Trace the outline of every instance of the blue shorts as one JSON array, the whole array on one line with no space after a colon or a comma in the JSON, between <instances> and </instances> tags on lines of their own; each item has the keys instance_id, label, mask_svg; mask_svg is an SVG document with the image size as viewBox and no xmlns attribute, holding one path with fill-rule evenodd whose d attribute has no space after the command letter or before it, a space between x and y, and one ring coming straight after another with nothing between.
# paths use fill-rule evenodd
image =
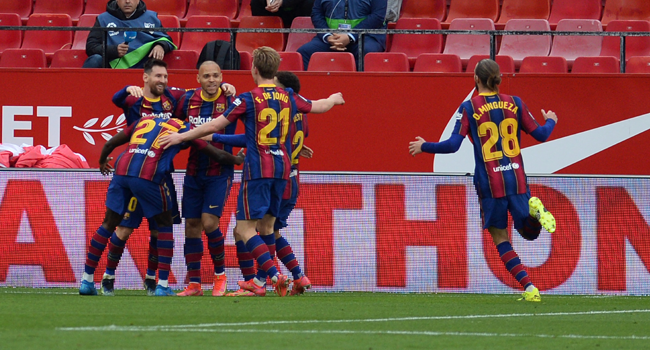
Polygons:
<instances>
[{"instance_id":1,"label":"blue shorts","mask_svg":"<svg viewBox=\"0 0 650 350\"><path fill-rule=\"evenodd\" d=\"M274 225L274 230L279 230L288 226L287 222L290 214L296 205L299 193L297 176L292 176L287 184L287 190L285 190L285 194L289 191L289 198L283 198L281 202L278 216L276 218Z\"/></svg>"},{"instance_id":2,"label":"blue shorts","mask_svg":"<svg viewBox=\"0 0 650 350\"><path fill-rule=\"evenodd\" d=\"M132 197L125 213L122 221L118 226L136 229L140 226L144 216L142 206L138 204L136 197ZM170 192L172 208L171 208L173 219L173 224L181 224L181 218L177 198L177 194L173 180L171 176L166 177L165 182ZM154 220L149 221L149 230L159 230Z\"/></svg>"},{"instance_id":3,"label":"blue shorts","mask_svg":"<svg viewBox=\"0 0 650 350\"><path fill-rule=\"evenodd\" d=\"M202 213L210 214L221 218L232 184L232 174L223 174L218 176L206 176L202 175L192 176L185 176L184 180L182 201L184 218L201 218Z\"/></svg>"},{"instance_id":4,"label":"blue shorts","mask_svg":"<svg viewBox=\"0 0 650 350\"><path fill-rule=\"evenodd\" d=\"M132 197L136 197L137 204L141 205L144 216L148 218L152 218L157 215L166 211L171 210L171 195L167 184L158 184L148 180L130 176L115 175L110 183L107 191L106 202L107 208L122 215L126 212Z\"/></svg>"},{"instance_id":5,"label":"blue shorts","mask_svg":"<svg viewBox=\"0 0 650 350\"><path fill-rule=\"evenodd\" d=\"M277 217L279 213L280 205L287 181L283 179L267 178L243 181L241 185L237 203L236 220L248 220L261 219L267 214Z\"/></svg>"},{"instance_id":6,"label":"blue shorts","mask_svg":"<svg viewBox=\"0 0 650 350\"><path fill-rule=\"evenodd\" d=\"M508 211L511 214L515 229L519 230L523 228L526 218L530 215L528 201L531 198L530 191L524 194L512 195L500 198L485 198L480 200L481 212L483 223L483 228L486 229L490 227L494 227L500 229L506 229L508 225Z\"/></svg>"}]
</instances>

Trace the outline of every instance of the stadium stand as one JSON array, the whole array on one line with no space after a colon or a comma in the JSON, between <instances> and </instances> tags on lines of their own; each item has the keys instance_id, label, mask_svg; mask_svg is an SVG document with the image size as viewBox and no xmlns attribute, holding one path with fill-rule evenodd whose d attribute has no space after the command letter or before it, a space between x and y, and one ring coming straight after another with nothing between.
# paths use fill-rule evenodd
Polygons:
<instances>
[{"instance_id":1,"label":"stadium stand","mask_svg":"<svg viewBox=\"0 0 650 350\"><path fill-rule=\"evenodd\" d=\"M28 49L42 49L45 53L49 61L56 50L70 48L73 40L72 31L43 31L29 30L25 32L23 42L21 48ZM45 26L72 27L72 22L70 16L66 14L32 14L27 22L27 26Z\"/></svg>"},{"instance_id":2,"label":"stadium stand","mask_svg":"<svg viewBox=\"0 0 650 350\"><path fill-rule=\"evenodd\" d=\"M636 56L631 58L627 61L626 66L625 73L639 73L650 74L650 56Z\"/></svg>"},{"instance_id":3,"label":"stadium stand","mask_svg":"<svg viewBox=\"0 0 650 350\"><path fill-rule=\"evenodd\" d=\"M252 56L250 52L246 51L239 51L240 57L240 70L250 70L252 67Z\"/></svg>"},{"instance_id":4,"label":"stadium stand","mask_svg":"<svg viewBox=\"0 0 650 350\"><path fill-rule=\"evenodd\" d=\"M196 69L196 65L198 60L199 55L196 51L190 50L175 50L165 54L163 59L168 65L168 69Z\"/></svg>"},{"instance_id":5,"label":"stadium stand","mask_svg":"<svg viewBox=\"0 0 650 350\"><path fill-rule=\"evenodd\" d=\"M400 12L400 18L433 18L438 19L441 23L444 19L446 14L446 0L403 0Z\"/></svg>"},{"instance_id":6,"label":"stadium stand","mask_svg":"<svg viewBox=\"0 0 650 350\"><path fill-rule=\"evenodd\" d=\"M1 32L0 39L0 56L4 50L12 48L20 48L22 40L22 31L16 30L8 31L10 30L6 30ZM0 13L0 26L21 26L22 24L21 18L19 14L13 13Z\"/></svg>"},{"instance_id":7,"label":"stadium stand","mask_svg":"<svg viewBox=\"0 0 650 350\"><path fill-rule=\"evenodd\" d=\"M236 48L239 51L247 51L252 53L255 48L262 46L267 46L279 51L284 51L284 33L237 33ZM281 18L273 16L250 16L241 18L239 25L239 28L264 29L274 28L281 29L284 27Z\"/></svg>"},{"instance_id":8,"label":"stadium stand","mask_svg":"<svg viewBox=\"0 0 650 350\"><path fill-rule=\"evenodd\" d=\"M499 65L501 73L515 73L515 63L512 57L505 55L495 55L495 62ZM489 55L473 55L469 60L466 68L466 72L473 73L475 68L479 61L489 58Z\"/></svg>"},{"instance_id":9,"label":"stadium stand","mask_svg":"<svg viewBox=\"0 0 650 350\"><path fill-rule=\"evenodd\" d=\"M308 71L326 71L330 72L334 71L343 72L351 72L356 71L356 66L354 56L348 52L317 52L312 55L308 68Z\"/></svg>"},{"instance_id":10,"label":"stadium stand","mask_svg":"<svg viewBox=\"0 0 650 350\"><path fill-rule=\"evenodd\" d=\"M219 40L230 41L230 33L224 32L184 32L181 41L180 50L191 50L200 53L206 43L213 40ZM191 16L188 20L185 27L188 28L230 28L231 21L226 16L211 16L199 15L197 16Z\"/></svg>"},{"instance_id":11,"label":"stadium stand","mask_svg":"<svg viewBox=\"0 0 650 350\"><path fill-rule=\"evenodd\" d=\"M529 56L547 56L550 52L552 40L550 35L504 35L502 39L498 55L504 55L511 56L514 60L516 69L518 69L524 57ZM508 31L550 31L550 27L548 21L544 19L511 19L506 23L505 30Z\"/></svg>"},{"instance_id":12,"label":"stadium stand","mask_svg":"<svg viewBox=\"0 0 650 350\"><path fill-rule=\"evenodd\" d=\"M413 67L418 56L423 53L440 53L442 50L443 34L393 34L389 52L401 52L406 54L409 60L410 67ZM395 29L432 30L441 29L441 25L438 19L432 18L400 18L396 23Z\"/></svg>"},{"instance_id":13,"label":"stadium stand","mask_svg":"<svg viewBox=\"0 0 650 350\"><path fill-rule=\"evenodd\" d=\"M74 31L73 38L72 49L80 49L85 50L86 46L86 41L90 31ZM84 14L80 16L77 27L93 27L96 20L97 15L93 14Z\"/></svg>"},{"instance_id":14,"label":"stadium stand","mask_svg":"<svg viewBox=\"0 0 650 350\"><path fill-rule=\"evenodd\" d=\"M14 13L19 15L23 24L27 24L26 23L29 17L32 12L33 6L33 0L7 0L3 1L0 1L0 13Z\"/></svg>"},{"instance_id":15,"label":"stadium stand","mask_svg":"<svg viewBox=\"0 0 650 350\"><path fill-rule=\"evenodd\" d=\"M364 60L364 71L369 72L410 72L410 67L409 60L406 54L401 52L372 52L365 55Z\"/></svg>"},{"instance_id":16,"label":"stadium stand","mask_svg":"<svg viewBox=\"0 0 650 350\"><path fill-rule=\"evenodd\" d=\"M238 0L190 0L186 16L181 19L181 23L184 27L190 16L200 15L217 16L226 16L230 20L236 17L238 10Z\"/></svg>"},{"instance_id":17,"label":"stadium stand","mask_svg":"<svg viewBox=\"0 0 650 350\"><path fill-rule=\"evenodd\" d=\"M86 54L85 49L64 49L55 51L53 55L52 60L50 67L53 68L82 68L84 62L87 58Z\"/></svg>"},{"instance_id":18,"label":"stadium stand","mask_svg":"<svg viewBox=\"0 0 650 350\"><path fill-rule=\"evenodd\" d=\"M174 15L180 18L184 18L186 13L187 7L187 0L146 0L145 3L148 10L156 11L158 15Z\"/></svg>"},{"instance_id":19,"label":"stadium stand","mask_svg":"<svg viewBox=\"0 0 650 350\"><path fill-rule=\"evenodd\" d=\"M426 53L418 56L412 72L424 72L447 73L459 73L463 72L462 67L462 62L459 56L454 54L426 54Z\"/></svg>"},{"instance_id":20,"label":"stadium stand","mask_svg":"<svg viewBox=\"0 0 650 350\"><path fill-rule=\"evenodd\" d=\"M86 0L86 4L84 10L84 14L95 14L97 15L102 13L106 11L107 0Z\"/></svg>"},{"instance_id":21,"label":"stadium stand","mask_svg":"<svg viewBox=\"0 0 650 350\"><path fill-rule=\"evenodd\" d=\"M567 60L563 57L535 56L529 56L524 58L520 67L519 73L568 73L568 69Z\"/></svg>"},{"instance_id":22,"label":"stadium stand","mask_svg":"<svg viewBox=\"0 0 650 350\"><path fill-rule=\"evenodd\" d=\"M42 49L36 49L32 48L28 49L17 48L7 49L6 48L0 57L0 68L47 68L47 62L45 54Z\"/></svg>"},{"instance_id":23,"label":"stadium stand","mask_svg":"<svg viewBox=\"0 0 650 350\"><path fill-rule=\"evenodd\" d=\"M650 20L650 1L644 0L606 0L601 21L605 29L611 21L618 20Z\"/></svg>"},{"instance_id":24,"label":"stadium stand","mask_svg":"<svg viewBox=\"0 0 650 350\"><path fill-rule=\"evenodd\" d=\"M470 57L474 55L490 55L490 39L489 35L477 35L451 34L447 36L443 53L448 54L455 54L459 56L465 67ZM495 30L493 20L486 18L457 18L452 21L449 27L450 30Z\"/></svg>"},{"instance_id":25,"label":"stadium stand","mask_svg":"<svg viewBox=\"0 0 650 350\"><path fill-rule=\"evenodd\" d=\"M495 28L499 30L503 29L510 20L515 19L542 19L546 20L549 18L550 10L550 0L503 0L502 6L498 22L495 23Z\"/></svg>"},{"instance_id":26,"label":"stadium stand","mask_svg":"<svg viewBox=\"0 0 650 350\"><path fill-rule=\"evenodd\" d=\"M179 18L173 15L158 15L159 20L164 28L179 28L181 27ZM171 38L174 44L178 47L180 47L181 41L181 32L175 32L167 31L167 33Z\"/></svg>"},{"instance_id":27,"label":"stadium stand","mask_svg":"<svg viewBox=\"0 0 650 350\"><path fill-rule=\"evenodd\" d=\"M650 32L650 22L645 20L613 20L608 24L606 31L611 32ZM650 37L627 37L625 48L626 60L635 56L650 56ZM620 38L616 36L608 36L603 38L600 56L609 56L620 57Z\"/></svg>"},{"instance_id":28,"label":"stadium stand","mask_svg":"<svg viewBox=\"0 0 650 350\"><path fill-rule=\"evenodd\" d=\"M285 50L286 51L291 52L295 52L299 47L308 42L315 36L315 33L294 33L292 32L288 34L287 44ZM310 29L314 28L313 24L310 17L296 17L292 22L291 29Z\"/></svg>"},{"instance_id":29,"label":"stadium stand","mask_svg":"<svg viewBox=\"0 0 650 350\"><path fill-rule=\"evenodd\" d=\"M280 65L279 70L284 71L303 71L304 69L302 57L298 52L279 52L280 57L281 61Z\"/></svg>"},{"instance_id":30,"label":"stadium stand","mask_svg":"<svg viewBox=\"0 0 650 350\"><path fill-rule=\"evenodd\" d=\"M548 20L552 29L555 30L557 24L564 19L583 19L600 20L601 16L601 8L602 10L601 0L583 0L579 1L571 0L554 0L551 8L551 12Z\"/></svg>"},{"instance_id":31,"label":"stadium stand","mask_svg":"<svg viewBox=\"0 0 650 350\"><path fill-rule=\"evenodd\" d=\"M239 7L238 13L236 18L231 20L231 26L235 28L239 26L241 19L245 17L252 16L251 8L250 4L250 0L241 0L241 3Z\"/></svg>"},{"instance_id":32,"label":"stadium stand","mask_svg":"<svg viewBox=\"0 0 650 350\"><path fill-rule=\"evenodd\" d=\"M571 69L575 58L580 57L596 56L600 55L602 45L603 37L599 36L587 36L581 35L575 36L554 36L551 51L549 56L565 57L569 70ZM599 20L581 19L562 19L557 23L556 31L574 31L597 32L602 31L602 26Z\"/></svg>"},{"instance_id":33,"label":"stadium stand","mask_svg":"<svg viewBox=\"0 0 650 350\"><path fill-rule=\"evenodd\" d=\"M597 74L612 73L620 73L619 59L617 57L609 56L598 56L594 57L579 57L575 59L573 67L571 73L593 73Z\"/></svg>"},{"instance_id":34,"label":"stadium stand","mask_svg":"<svg viewBox=\"0 0 650 350\"><path fill-rule=\"evenodd\" d=\"M41 13L48 14L68 14L71 18L73 25L76 25L79 19L83 12L84 8L84 0L35 0L33 10L33 14Z\"/></svg>"},{"instance_id":35,"label":"stadium stand","mask_svg":"<svg viewBox=\"0 0 650 350\"><path fill-rule=\"evenodd\" d=\"M478 18L489 19L493 22L495 22L499 16L499 0L486 0L482 1L470 0L451 0L448 14L446 20L441 24L444 29L448 28L455 19L462 18Z\"/></svg>"}]
</instances>

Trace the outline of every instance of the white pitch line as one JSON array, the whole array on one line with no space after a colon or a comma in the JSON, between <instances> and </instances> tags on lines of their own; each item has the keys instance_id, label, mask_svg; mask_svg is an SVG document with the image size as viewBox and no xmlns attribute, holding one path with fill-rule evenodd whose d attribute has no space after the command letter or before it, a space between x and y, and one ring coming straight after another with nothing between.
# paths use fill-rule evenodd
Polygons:
<instances>
[{"instance_id":1,"label":"white pitch line","mask_svg":"<svg viewBox=\"0 0 650 350\"><path fill-rule=\"evenodd\" d=\"M2 294L22 294L43 295L78 295L78 293L70 292L62 292L44 291L40 292L30 291L14 291L4 290L6 291L1 291Z\"/></svg>"},{"instance_id":2,"label":"white pitch line","mask_svg":"<svg viewBox=\"0 0 650 350\"><path fill-rule=\"evenodd\" d=\"M318 320L297 320L275 321L242 322L236 323L215 323L184 325L137 326L118 326L114 325L95 327L65 327L57 328L57 330L70 331L149 331L194 328L240 326L275 325L296 324L308 324L353 323L387 322L406 321L441 320L468 319L495 318L524 317L572 316L581 315L615 314L638 313L649 313L650 309L641 309L639 310L621 310L599 311L567 312L545 313L538 313L504 314L437 316L413 317L390 318L368 319Z\"/></svg>"},{"instance_id":3,"label":"white pitch line","mask_svg":"<svg viewBox=\"0 0 650 350\"><path fill-rule=\"evenodd\" d=\"M571 334L549 335L551 334L538 334L496 333L458 332L411 331L374 331L332 330L287 330L243 329L206 329L204 328L186 329L170 328L159 330L178 332L237 333L261 333L284 334L332 334L355 335L409 335L434 336L497 337L526 337L549 338L589 339L616 340L650 340L650 336L638 336L634 335L628 336L598 336ZM132 332L143 331L136 329L125 329ZM102 329L105 331L118 329ZM71 329L59 329L62 330L73 330Z\"/></svg>"}]
</instances>

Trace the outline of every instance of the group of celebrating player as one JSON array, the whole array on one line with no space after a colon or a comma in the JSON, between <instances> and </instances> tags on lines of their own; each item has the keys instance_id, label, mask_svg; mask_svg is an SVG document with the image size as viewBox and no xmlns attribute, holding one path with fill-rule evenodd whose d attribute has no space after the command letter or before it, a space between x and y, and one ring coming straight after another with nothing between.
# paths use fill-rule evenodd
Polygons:
<instances>
[{"instance_id":1,"label":"group of celebrating player","mask_svg":"<svg viewBox=\"0 0 650 350\"><path fill-rule=\"evenodd\" d=\"M265 296L268 277L277 295L285 296L293 280L291 295L299 295L312 286L309 279L303 274L290 245L279 231L287 225L287 219L297 200L299 156L311 157L312 151L304 145L304 138L308 135L307 113L323 113L345 101L339 92L325 99L310 101L299 95L300 85L298 78L290 72L278 72L280 58L277 52L267 47L260 47L254 51L251 73L258 87L235 98L235 87L223 82L221 70L215 62L208 61L201 63L197 78L200 88L185 90L166 87L168 77L165 61L151 59L144 67L144 88L128 86L116 93L112 101L125 112L127 126L104 145L100 158L100 171L106 175L112 171L109 155L116 147L128 143L126 150L118 157L107 193L105 218L91 239L79 293L83 295L97 295L93 275L103 252L108 245L107 266L101 282L103 295L114 295L115 270L123 252L126 241L145 216L148 220L151 234L149 249L149 262L144 281L148 296L203 296L200 265L203 255L202 231L206 235L215 273L212 296ZM176 295L168 285L168 280L174 245L172 225L180 223L176 194L171 177L174 157L183 147L191 147L183 189L182 207L185 220L185 238L184 251L190 285L182 292ZM239 263L244 280L238 282L240 290L226 294L226 277L224 267L224 236L220 229L220 218L231 188L235 164L244 164L236 214L237 223L234 232ZM280 274L273 261L276 251L279 258L291 273L292 279ZM237 119L244 123L245 134L234 135ZM246 154L232 155L233 146L246 148ZM253 269L255 259L259 270Z\"/></svg>"}]
</instances>

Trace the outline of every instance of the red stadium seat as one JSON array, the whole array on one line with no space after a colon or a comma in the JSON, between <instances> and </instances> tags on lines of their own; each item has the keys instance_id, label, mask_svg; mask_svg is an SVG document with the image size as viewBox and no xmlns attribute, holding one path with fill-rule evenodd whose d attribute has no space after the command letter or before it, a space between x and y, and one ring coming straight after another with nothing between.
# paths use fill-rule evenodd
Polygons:
<instances>
[{"instance_id":1,"label":"red stadium seat","mask_svg":"<svg viewBox=\"0 0 650 350\"><path fill-rule=\"evenodd\" d=\"M296 33L292 32L288 34L287 44L285 51L293 52L297 50L299 47L313 39L316 33ZM310 17L296 17L292 22L291 29L310 29L314 28L313 24Z\"/></svg>"},{"instance_id":2,"label":"red stadium seat","mask_svg":"<svg viewBox=\"0 0 650 350\"><path fill-rule=\"evenodd\" d=\"M84 0L35 0L33 10L34 14L38 13L57 14L68 14L71 18L74 25L78 22L79 18L83 12L84 6Z\"/></svg>"},{"instance_id":3,"label":"red stadium seat","mask_svg":"<svg viewBox=\"0 0 650 350\"><path fill-rule=\"evenodd\" d=\"M250 0L241 0L241 3L239 9L238 14L236 18L231 20L231 26L234 27L238 27L241 20L244 17L252 16L252 12L250 4Z\"/></svg>"},{"instance_id":4,"label":"red stadium seat","mask_svg":"<svg viewBox=\"0 0 650 350\"><path fill-rule=\"evenodd\" d=\"M372 52L365 55L364 60L364 71L369 72L410 72L410 67L409 60L406 54L401 52Z\"/></svg>"},{"instance_id":5,"label":"red stadium seat","mask_svg":"<svg viewBox=\"0 0 650 350\"><path fill-rule=\"evenodd\" d=\"M38 31L32 30L25 32L23 42L21 47L26 49L31 48L42 49L45 53L49 61L56 50L70 48L73 40L72 31ZM27 23L28 26L45 26L72 27L72 22L70 16L66 14L32 14Z\"/></svg>"},{"instance_id":6,"label":"red stadium seat","mask_svg":"<svg viewBox=\"0 0 650 350\"><path fill-rule=\"evenodd\" d=\"M509 20L516 19L539 19L548 20L550 13L550 0L503 0L502 8L498 22L494 23L497 29L503 29Z\"/></svg>"},{"instance_id":7,"label":"red stadium seat","mask_svg":"<svg viewBox=\"0 0 650 350\"><path fill-rule=\"evenodd\" d=\"M535 56L529 56L524 58L520 68L519 73L568 73L568 67L566 59L563 57Z\"/></svg>"},{"instance_id":8,"label":"red stadium seat","mask_svg":"<svg viewBox=\"0 0 650 350\"><path fill-rule=\"evenodd\" d=\"M601 16L601 0L583 0L579 1L571 0L554 0L552 6L550 15L548 19L552 29L560 22L558 21L565 19L583 19L600 20Z\"/></svg>"},{"instance_id":9,"label":"red stadium seat","mask_svg":"<svg viewBox=\"0 0 650 350\"><path fill-rule=\"evenodd\" d=\"M516 69L518 69L524 57L529 56L546 56L550 53L552 39L550 35L504 35L503 37L498 55L504 55L511 56L514 60ZM505 31L550 31L550 27L548 21L544 19L513 19L508 21L505 27Z\"/></svg>"},{"instance_id":10,"label":"red stadium seat","mask_svg":"<svg viewBox=\"0 0 650 350\"><path fill-rule=\"evenodd\" d=\"M330 72L334 71L343 72L351 72L356 71L356 66L354 56L348 52L316 52L311 57L308 68L308 71L326 71Z\"/></svg>"},{"instance_id":11,"label":"red stadium seat","mask_svg":"<svg viewBox=\"0 0 650 350\"><path fill-rule=\"evenodd\" d=\"M87 58L85 50L77 49L65 49L61 50L58 50L54 53L50 67L51 68L82 68L83 64Z\"/></svg>"},{"instance_id":12,"label":"red stadium seat","mask_svg":"<svg viewBox=\"0 0 650 350\"><path fill-rule=\"evenodd\" d=\"M104 12L106 12L107 1L105 0L86 0L86 5L84 10L84 14L100 14Z\"/></svg>"},{"instance_id":13,"label":"red stadium seat","mask_svg":"<svg viewBox=\"0 0 650 350\"><path fill-rule=\"evenodd\" d=\"M446 14L446 0L403 0L400 12L400 18L434 18L443 21Z\"/></svg>"},{"instance_id":14,"label":"red stadium seat","mask_svg":"<svg viewBox=\"0 0 650 350\"><path fill-rule=\"evenodd\" d=\"M22 40L22 32L18 30L5 30L1 32L0 39L0 56L5 49L14 48L20 48ZM0 13L0 26L22 26L21 18L18 14L14 13Z\"/></svg>"},{"instance_id":15,"label":"red stadium seat","mask_svg":"<svg viewBox=\"0 0 650 350\"><path fill-rule=\"evenodd\" d=\"M168 65L168 69L196 69L196 67L199 55L198 53L192 50L175 50L165 54L163 59Z\"/></svg>"},{"instance_id":16,"label":"red stadium seat","mask_svg":"<svg viewBox=\"0 0 650 350\"><path fill-rule=\"evenodd\" d=\"M188 9L185 18L181 19L181 23L185 26L185 24L189 18L189 17L198 15L213 16L226 16L230 20L236 17L239 5L238 0L190 0Z\"/></svg>"},{"instance_id":17,"label":"red stadium seat","mask_svg":"<svg viewBox=\"0 0 650 350\"><path fill-rule=\"evenodd\" d=\"M251 70L252 68L252 56L250 52L246 51L241 51L240 53L239 51L240 57L240 70Z\"/></svg>"},{"instance_id":18,"label":"red stadium seat","mask_svg":"<svg viewBox=\"0 0 650 350\"><path fill-rule=\"evenodd\" d=\"M650 20L650 1L644 0L606 0L601 21L604 27L607 27L611 21L618 20Z\"/></svg>"},{"instance_id":19,"label":"red stadium seat","mask_svg":"<svg viewBox=\"0 0 650 350\"><path fill-rule=\"evenodd\" d=\"M551 51L549 56L557 56L566 58L569 70L571 68L576 57L598 56L601 50L603 37L597 36L583 36L554 36ZM557 23L556 31L574 31L597 32L602 31L602 26L599 20L579 19L562 19Z\"/></svg>"},{"instance_id":20,"label":"red stadium seat","mask_svg":"<svg viewBox=\"0 0 650 350\"><path fill-rule=\"evenodd\" d=\"M40 49L6 49L0 58L0 67L5 68L47 68L47 63L45 53Z\"/></svg>"},{"instance_id":21,"label":"red stadium seat","mask_svg":"<svg viewBox=\"0 0 650 350\"><path fill-rule=\"evenodd\" d=\"M33 0L6 0L4 1L0 1L0 13L14 13L19 15L23 24L25 24L29 16L32 12L32 6Z\"/></svg>"},{"instance_id":22,"label":"red stadium seat","mask_svg":"<svg viewBox=\"0 0 650 350\"><path fill-rule=\"evenodd\" d=\"M575 59L574 64L572 69L572 73L593 73L597 74L610 73L620 73L620 62L618 58L611 56L597 56L595 57L579 57Z\"/></svg>"},{"instance_id":23,"label":"red stadium seat","mask_svg":"<svg viewBox=\"0 0 650 350\"><path fill-rule=\"evenodd\" d=\"M458 73L462 72L462 62L459 56L454 54L432 54L426 53L418 56L414 67L413 72L425 72L448 73Z\"/></svg>"},{"instance_id":24,"label":"red stadium seat","mask_svg":"<svg viewBox=\"0 0 650 350\"><path fill-rule=\"evenodd\" d=\"M187 7L187 0L146 0L147 9L157 12L158 15L174 15L180 18L184 18L186 13Z\"/></svg>"},{"instance_id":25,"label":"red stadium seat","mask_svg":"<svg viewBox=\"0 0 650 350\"><path fill-rule=\"evenodd\" d=\"M219 40L230 41L230 33L226 32L185 32L182 38L182 42L180 46L180 50L191 50L200 53L205 44L210 41ZM188 20L185 28L230 28L230 20L224 16L191 16Z\"/></svg>"},{"instance_id":26,"label":"red stadium seat","mask_svg":"<svg viewBox=\"0 0 650 350\"><path fill-rule=\"evenodd\" d=\"M447 35L445 47L443 53L448 54L457 54L461 59L465 67L470 57L474 55L490 55L490 39L489 35L476 35L454 34ZM451 30L494 30L494 24L491 19L481 18L457 18L452 21L449 28Z\"/></svg>"},{"instance_id":27,"label":"red stadium seat","mask_svg":"<svg viewBox=\"0 0 650 350\"><path fill-rule=\"evenodd\" d=\"M159 20L164 28L180 28L180 21L177 16L169 15L158 15ZM181 32L175 32L167 31L167 33L171 38L174 44L178 47L180 47L181 41Z\"/></svg>"},{"instance_id":28,"label":"red stadium seat","mask_svg":"<svg viewBox=\"0 0 650 350\"><path fill-rule=\"evenodd\" d=\"M72 45L71 49L81 49L85 50L87 38L89 34L89 31L75 31ZM97 15L93 14L85 14L80 17L77 27L93 27L96 20Z\"/></svg>"},{"instance_id":29,"label":"red stadium seat","mask_svg":"<svg viewBox=\"0 0 650 350\"><path fill-rule=\"evenodd\" d=\"M254 49L263 46L267 46L279 51L284 51L284 33L238 33L236 40L236 49L239 51L247 51L252 53ZM280 17L270 16L251 16L241 18L239 25L240 29L244 28L257 29L271 29L275 28L279 29L283 29L283 23Z\"/></svg>"},{"instance_id":30,"label":"red stadium seat","mask_svg":"<svg viewBox=\"0 0 650 350\"><path fill-rule=\"evenodd\" d=\"M401 52L406 54L409 59L410 68L414 66L416 58L423 53L440 53L442 50L442 45L443 39L442 34L392 34L392 43L390 48L390 52ZM434 18L400 18L396 23L395 29L430 30L441 29L440 21Z\"/></svg>"},{"instance_id":31,"label":"red stadium seat","mask_svg":"<svg viewBox=\"0 0 650 350\"><path fill-rule=\"evenodd\" d=\"M513 58L509 56L505 55L495 55L495 62L499 65L501 73L515 73L515 64ZM476 66L481 60L485 59L490 58L489 55L475 55L470 58L467 65L466 72L470 72L473 73Z\"/></svg>"},{"instance_id":32,"label":"red stadium seat","mask_svg":"<svg viewBox=\"0 0 650 350\"><path fill-rule=\"evenodd\" d=\"M303 71L304 69L302 55L297 52L279 52L280 58L281 60L279 70L284 71Z\"/></svg>"},{"instance_id":33,"label":"red stadium seat","mask_svg":"<svg viewBox=\"0 0 650 350\"><path fill-rule=\"evenodd\" d=\"M626 66L625 73L637 73L650 74L650 56L636 56L631 58L627 61Z\"/></svg>"},{"instance_id":34,"label":"red stadium seat","mask_svg":"<svg viewBox=\"0 0 650 350\"><path fill-rule=\"evenodd\" d=\"M612 20L607 27L607 32L650 32L650 22L643 20ZM626 60L635 56L650 56L650 37L626 37ZM602 45L601 56L609 56L620 57L620 38L618 37L608 36L603 38Z\"/></svg>"},{"instance_id":35,"label":"red stadium seat","mask_svg":"<svg viewBox=\"0 0 650 350\"><path fill-rule=\"evenodd\" d=\"M451 0L448 16L443 23L443 29L450 25L453 20L459 18L478 18L489 19L495 22L499 16L499 0L485 0L481 1L471 0Z\"/></svg>"}]
</instances>

